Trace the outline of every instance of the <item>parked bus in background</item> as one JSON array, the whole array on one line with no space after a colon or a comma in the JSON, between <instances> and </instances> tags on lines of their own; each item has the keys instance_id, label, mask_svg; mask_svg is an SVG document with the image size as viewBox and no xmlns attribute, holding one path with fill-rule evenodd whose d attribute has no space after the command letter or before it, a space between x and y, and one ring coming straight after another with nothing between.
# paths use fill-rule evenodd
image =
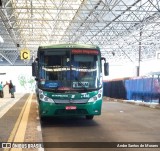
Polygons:
<instances>
[{"instance_id":1,"label":"parked bus in background","mask_svg":"<svg viewBox=\"0 0 160 151\"><path fill-rule=\"evenodd\" d=\"M105 59L101 57L101 53L99 47L94 45L70 44L57 44L59 45L41 46L38 49L37 56L36 60L32 64L32 75L36 77L37 85L37 89L36 91L39 104L39 111L41 119L45 117L54 116L84 116L88 119L93 119L94 115L100 115L101 111L103 91L102 72L102 60L104 60L104 74L108 76L108 64Z\"/></svg>"}]
</instances>

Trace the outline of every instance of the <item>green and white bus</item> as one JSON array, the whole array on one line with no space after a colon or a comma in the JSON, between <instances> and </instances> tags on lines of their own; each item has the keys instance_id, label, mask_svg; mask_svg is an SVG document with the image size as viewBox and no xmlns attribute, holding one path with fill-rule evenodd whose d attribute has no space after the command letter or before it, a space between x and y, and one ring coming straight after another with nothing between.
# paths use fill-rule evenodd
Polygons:
<instances>
[{"instance_id":1,"label":"green and white bus","mask_svg":"<svg viewBox=\"0 0 160 151\"><path fill-rule=\"evenodd\" d=\"M39 112L41 118L52 116L84 116L88 119L93 119L94 115L100 115L101 111L103 91L102 72L102 60L104 60L104 71L105 75L108 75L108 63L106 63L105 58L102 58L100 50L98 46L91 45L77 44L56 44L58 45L41 46L38 48L36 60L32 64L32 75L36 77L37 85L36 91L39 104Z\"/></svg>"}]
</instances>

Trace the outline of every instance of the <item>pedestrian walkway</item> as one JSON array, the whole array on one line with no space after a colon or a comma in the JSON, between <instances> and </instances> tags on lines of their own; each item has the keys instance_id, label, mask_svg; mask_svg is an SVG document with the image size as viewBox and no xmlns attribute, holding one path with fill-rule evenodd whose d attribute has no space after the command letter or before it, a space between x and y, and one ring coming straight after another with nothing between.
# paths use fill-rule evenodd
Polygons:
<instances>
[{"instance_id":1,"label":"pedestrian walkway","mask_svg":"<svg viewBox=\"0 0 160 151\"><path fill-rule=\"evenodd\" d=\"M0 138L0 142L10 143L21 142L22 144L26 142L27 143L43 142L42 139L41 125L40 124L38 109L38 105L35 94L21 94L15 93L15 98L11 98L10 95L6 96L5 97L5 98L0 99L0 134L1 134ZM4 151L14 151L15 148L5 148ZM42 148L38 149L40 148L35 149L34 147L34 150L38 150L39 151L44 149ZM29 149L25 149L22 150L33 150L33 148ZM23 149L19 148L19 151Z\"/></svg>"},{"instance_id":2,"label":"pedestrian walkway","mask_svg":"<svg viewBox=\"0 0 160 151\"><path fill-rule=\"evenodd\" d=\"M10 96L4 97L6 98L1 98L0 101L0 119L3 115L4 116L5 113L8 113L6 112L16 104L14 103L18 103L16 102L25 94L15 94L15 98L11 98Z\"/></svg>"}]
</instances>

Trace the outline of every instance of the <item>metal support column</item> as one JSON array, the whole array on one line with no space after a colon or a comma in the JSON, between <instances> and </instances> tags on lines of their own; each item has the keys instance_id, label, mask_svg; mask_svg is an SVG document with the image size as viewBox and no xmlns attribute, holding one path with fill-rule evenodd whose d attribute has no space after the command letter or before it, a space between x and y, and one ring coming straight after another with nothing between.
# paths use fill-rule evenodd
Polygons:
<instances>
[{"instance_id":1,"label":"metal support column","mask_svg":"<svg viewBox=\"0 0 160 151\"><path fill-rule=\"evenodd\" d=\"M140 76L140 69L141 55L141 49L142 45L141 47L142 41L141 43L142 35L142 29L141 27L140 32L139 45L139 52L138 50L139 54L138 61L137 72L137 76Z\"/></svg>"}]
</instances>

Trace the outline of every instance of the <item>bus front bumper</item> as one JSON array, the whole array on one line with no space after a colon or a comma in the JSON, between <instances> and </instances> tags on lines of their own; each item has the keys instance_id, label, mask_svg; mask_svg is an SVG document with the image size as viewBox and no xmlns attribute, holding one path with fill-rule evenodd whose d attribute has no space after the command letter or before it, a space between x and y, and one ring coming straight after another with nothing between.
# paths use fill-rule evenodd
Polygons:
<instances>
[{"instance_id":1,"label":"bus front bumper","mask_svg":"<svg viewBox=\"0 0 160 151\"><path fill-rule=\"evenodd\" d=\"M76 104L72 103L68 104L59 104L51 103L47 102L39 101L39 108L40 116L43 117L60 116L75 116L92 115L100 115L101 113L102 100L98 100L94 102L89 102L85 104Z\"/></svg>"}]
</instances>

